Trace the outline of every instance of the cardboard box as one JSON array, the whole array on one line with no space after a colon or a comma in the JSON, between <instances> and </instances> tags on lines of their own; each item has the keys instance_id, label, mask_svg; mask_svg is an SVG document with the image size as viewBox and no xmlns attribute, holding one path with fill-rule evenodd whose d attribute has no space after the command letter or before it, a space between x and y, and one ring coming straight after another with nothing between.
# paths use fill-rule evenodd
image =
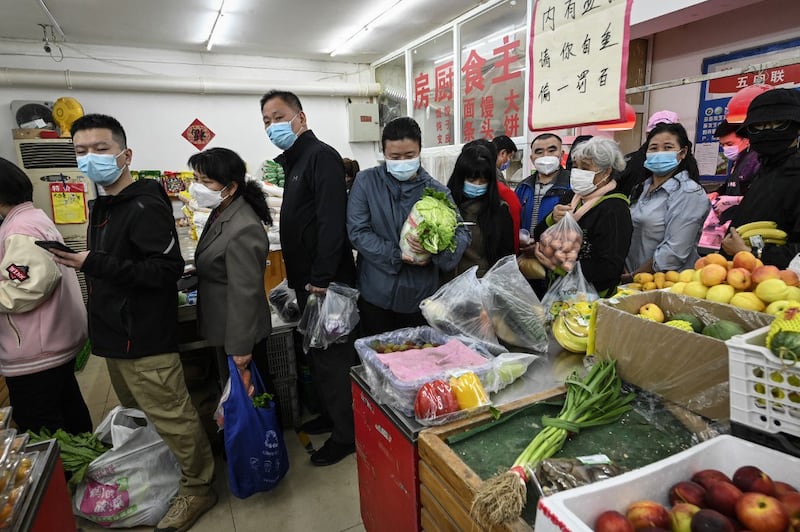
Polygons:
<instances>
[{"instance_id":1,"label":"cardboard box","mask_svg":"<svg viewBox=\"0 0 800 532\"><path fill-rule=\"evenodd\" d=\"M596 313L595 341L593 354L599 357L609 357L618 361L618 372L623 380L660 395L685 407L695 413L713 419L721 420L728 419L730 414L729 395L728 350L725 342L637 317L639 308L648 303L655 303L669 316L678 312L688 312L698 317L705 325L723 319L739 324L748 332L769 324L774 319L771 315L740 309L732 306L658 290L599 301Z\"/></svg>"},{"instance_id":2,"label":"cardboard box","mask_svg":"<svg viewBox=\"0 0 800 532\"><path fill-rule=\"evenodd\" d=\"M597 517L606 510L615 510L624 514L628 505L638 500L652 500L668 507L668 492L671 486L680 481L689 480L694 473L704 469L717 469L730 477L740 466L753 465L760 468L774 480L794 483L800 475L800 459L779 452L729 435L714 438L673 456L616 477L559 493L539 500L535 526L536 532L592 532Z\"/></svg>"}]
</instances>

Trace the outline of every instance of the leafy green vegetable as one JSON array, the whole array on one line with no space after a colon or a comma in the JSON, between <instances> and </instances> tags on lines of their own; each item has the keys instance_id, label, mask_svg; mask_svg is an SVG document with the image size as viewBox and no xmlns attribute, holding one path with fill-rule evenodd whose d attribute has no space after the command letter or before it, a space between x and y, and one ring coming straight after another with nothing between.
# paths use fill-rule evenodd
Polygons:
<instances>
[{"instance_id":1,"label":"leafy green vegetable","mask_svg":"<svg viewBox=\"0 0 800 532\"><path fill-rule=\"evenodd\" d=\"M58 442L64 470L71 475L68 482L68 486L72 492L84 478L90 463L112 447L100 441L94 434L87 432L74 435L68 433L62 429L57 430L52 434L44 427L38 435L32 431L27 431L30 435L30 443L34 443L54 439Z\"/></svg>"},{"instance_id":2,"label":"leafy green vegetable","mask_svg":"<svg viewBox=\"0 0 800 532\"><path fill-rule=\"evenodd\" d=\"M421 198L414 206L424 220L417 226L418 239L423 248L432 254L436 254L446 249L452 251L456 249L455 231L457 224L456 206L448 199L446 193L438 191L432 188L426 188Z\"/></svg>"},{"instance_id":3,"label":"leafy green vegetable","mask_svg":"<svg viewBox=\"0 0 800 532\"><path fill-rule=\"evenodd\" d=\"M266 392L253 397L252 402L253 400L253 405L257 408L268 408L270 402L273 398L273 395Z\"/></svg>"}]
</instances>

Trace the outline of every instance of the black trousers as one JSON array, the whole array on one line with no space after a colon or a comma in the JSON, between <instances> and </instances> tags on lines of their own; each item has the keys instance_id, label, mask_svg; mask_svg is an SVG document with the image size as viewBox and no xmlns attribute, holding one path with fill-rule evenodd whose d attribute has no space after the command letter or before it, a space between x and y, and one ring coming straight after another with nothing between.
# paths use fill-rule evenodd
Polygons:
<instances>
[{"instance_id":1,"label":"black trousers","mask_svg":"<svg viewBox=\"0 0 800 532\"><path fill-rule=\"evenodd\" d=\"M330 345L326 350L311 348L308 353L311 367L312 379L320 401L323 413L329 417L333 425L331 440L340 444L349 445L354 443L354 427L350 373L350 368L357 363L357 357L353 345L355 334L350 334L346 343ZM309 293L302 289L296 289L297 298L301 311L304 311Z\"/></svg>"},{"instance_id":2,"label":"black trousers","mask_svg":"<svg viewBox=\"0 0 800 532\"><path fill-rule=\"evenodd\" d=\"M92 423L88 408L81 394L74 372L74 361L72 360L60 366L32 374L6 378L12 410L12 416L20 432L31 430L37 432L46 427L51 433L60 428L71 434L75 434L92 431Z\"/></svg>"},{"instance_id":3,"label":"black trousers","mask_svg":"<svg viewBox=\"0 0 800 532\"><path fill-rule=\"evenodd\" d=\"M371 336L403 328L412 327L418 327L428 325L420 311L413 313L400 313L384 309L359 298L358 304L359 308L361 337Z\"/></svg>"}]
</instances>

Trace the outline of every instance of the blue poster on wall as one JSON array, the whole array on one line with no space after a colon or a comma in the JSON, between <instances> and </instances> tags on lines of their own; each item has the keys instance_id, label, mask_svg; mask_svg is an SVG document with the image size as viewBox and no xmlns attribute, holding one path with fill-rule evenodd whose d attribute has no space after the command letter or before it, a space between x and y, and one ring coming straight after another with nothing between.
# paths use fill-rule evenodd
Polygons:
<instances>
[{"instance_id":1,"label":"blue poster on wall","mask_svg":"<svg viewBox=\"0 0 800 532\"><path fill-rule=\"evenodd\" d=\"M713 73L794 58L798 58L797 63L708 80L701 83L697 125L695 136L695 154L703 181L724 181L729 171L729 163L722 154L718 141L714 136L715 130L725 118L729 100L738 90L752 85L765 84L782 88L800 88L800 38L720 55L704 59L702 65L703 74Z\"/></svg>"}]
</instances>

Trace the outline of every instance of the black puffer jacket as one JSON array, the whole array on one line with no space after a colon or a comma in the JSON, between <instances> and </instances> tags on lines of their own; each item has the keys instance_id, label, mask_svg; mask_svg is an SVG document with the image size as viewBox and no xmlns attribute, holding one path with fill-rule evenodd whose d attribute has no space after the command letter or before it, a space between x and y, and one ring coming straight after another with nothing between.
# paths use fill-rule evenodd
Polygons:
<instances>
[{"instance_id":1,"label":"black puffer jacket","mask_svg":"<svg viewBox=\"0 0 800 532\"><path fill-rule=\"evenodd\" d=\"M91 209L88 236L89 253L82 268L88 284L89 332L93 353L102 357L130 359L176 351L177 307L177 282L183 271L184 261L181 255L171 204L162 186L154 180L143 180L132 183L115 196L103 196L96 199Z\"/></svg>"}]
</instances>

